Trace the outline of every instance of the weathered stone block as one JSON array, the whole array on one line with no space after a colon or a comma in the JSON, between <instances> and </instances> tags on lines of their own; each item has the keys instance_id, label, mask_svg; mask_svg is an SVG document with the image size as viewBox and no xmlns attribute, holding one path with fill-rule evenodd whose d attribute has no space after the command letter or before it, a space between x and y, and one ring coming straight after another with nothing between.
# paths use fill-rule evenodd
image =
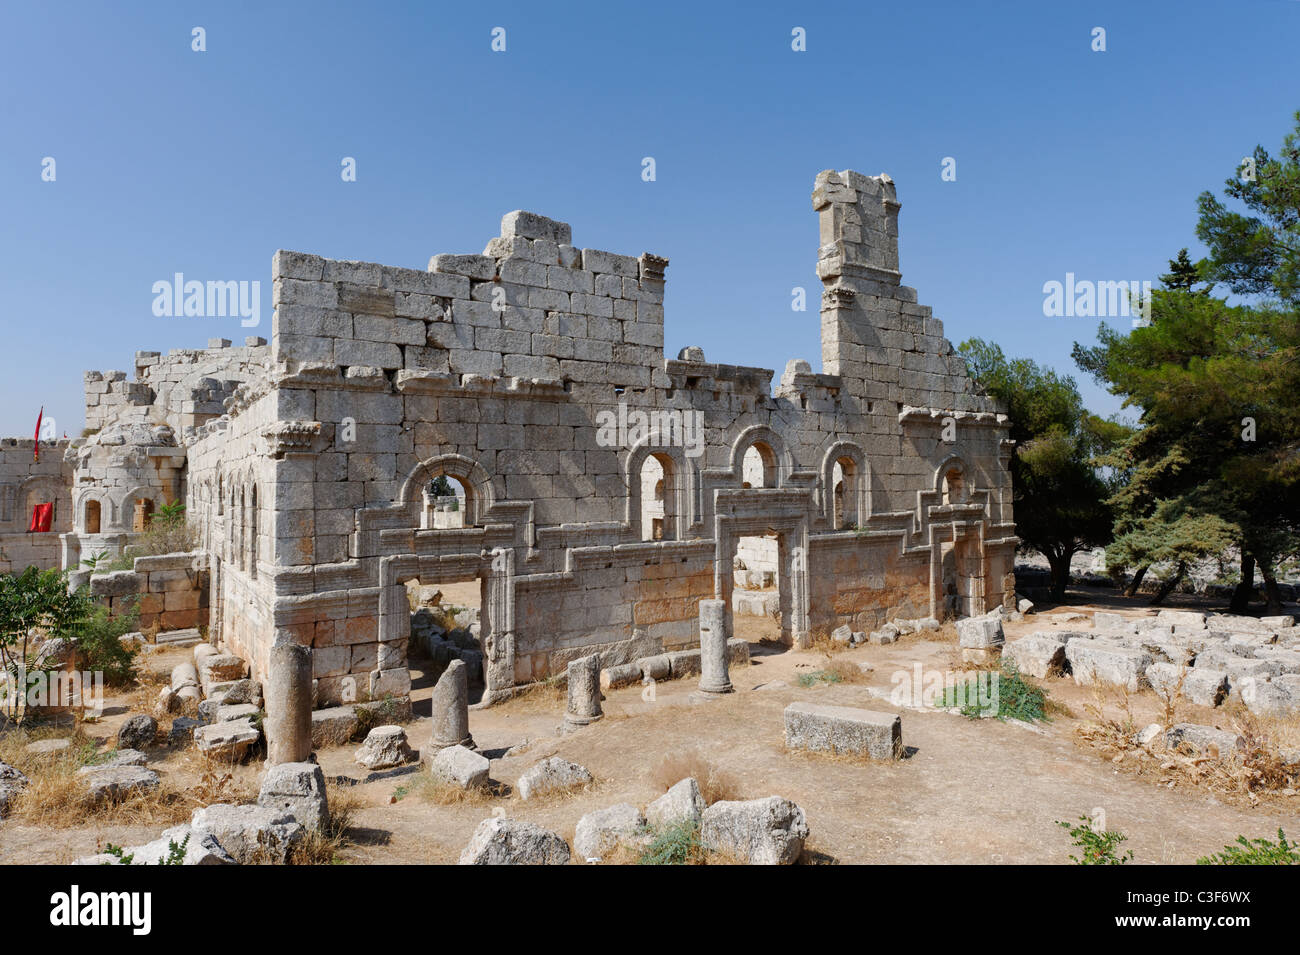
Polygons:
<instances>
[{"instance_id":1,"label":"weathered stone block","mask_svg":"<svg viewBox=\"0 0 1300 955\"><path fill-rule=\"evenodd\" d=\"M863 756L878 759L898 759L902 754L901 719L898 715L847 707L794 701L784 710L785 743L788 748Z\"/></svg>"},{"instance_id":2,"label":"weathered stone block","mask_svg":"<svg viewBox=\"0 0 1300 955\"><path fill-rule=\"evenodd\" d=\"M795 863L802 853L809 831L803 810L791 801L777 796L771 796L764 799L745 801L719 801L708 807L702 815L700 841L705 848L722 853L746 864L757 865L786 865Z\"/></svg>"},{"instance_id":3,"label":"weathered stone block","mask_svg":"<svg viewBox=\"0 0 1300 955\"><path fill-rule=\"evenodd\" d=\"M1190 703L1209 707L1218 706L1228 694L1228 675L1226 671L1197 667L1186 667L1164 662L1156 662L1147 667L1146 676L1152 688L1162 695L1171 696L1178 693Z\"/></svg>"},{"instance_id":4,"label":"weathered stone block","mask_svg":"<svg viewBox=\"0 0 1300 955\"><path fill-rule=\"evenodd\" d=\"M1038 678L1044 678L1063 674L1067 663L1065 651L1066 640L1056 634L1049 632L1035 632L1005 645L1002 654L1004 660L1015 665L1021 673Z\"/></svg>"},{"instance_id":5,"label":"weathered stone block","mask_svg":"<svg viewBox=\"0 0 1300 955\"><path fill-rule=\"evenodd\" d=\"M622 843L632 842L643 836L647 820L635 806L624 803L585 814L578 822L574 837L573 850L579 858L589 862L595 862Z\"/></svg>"},{"instance_id":6,"label":"weathered stone block","mask_svg":"<svg viewBox=\"0 0 1300 955\"><path fill-rule=\"evenodd\" d=\"M1067 642L1065 651L1075 683L1079 685L1108 684L1124 686L1134 692L1148 685L1145 672L1153 661L1150 655L1144 651L1121 646L1098 640L1091 640L1075 637Z\"/></svg>"},{"instance_id":7,"label":"weathered stone block","mask_svg":"<svg viewBox=\"0 0 1300 955\"><path fill-rule=\"evenodd\" d=\"M556 834L528 822L500 817L492 817L480 823L457 862L462 865L567 865L571 856L568 845Z\"/></svg>"},{"instance_id":8,"label":"weathered stone block","mask_svg":"<svg viewBox=\"0 0 1300 955\"><path fill-rule=\"evenodd\" d=\"M441 749L429 759L430 774L435 781L465 790L485 787L489 784L490 763L488 759L464 746L458 744Z\"/></svg>"}]
</instances>

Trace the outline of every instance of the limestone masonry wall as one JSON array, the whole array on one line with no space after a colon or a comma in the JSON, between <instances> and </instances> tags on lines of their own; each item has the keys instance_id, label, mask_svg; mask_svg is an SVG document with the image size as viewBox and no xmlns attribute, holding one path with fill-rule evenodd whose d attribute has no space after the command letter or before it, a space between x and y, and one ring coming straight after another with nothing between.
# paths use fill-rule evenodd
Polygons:
<instances>
[{"instance_id":1,"label":"limestone masonry wall","mask_svg":"<svg viewBox=\"0 0 1300 955\"><path fill-rule=\"evenodd\" d=\"M73 466L64 458L70 444L69 440L41 441L39 462L34 461L34 439L0 438L0 573L19 572L32 565L45 569L60 566L60 534L71 529L73 512L71 492ZM47 533L28 533L34 504L54 503L52 529Z\"/></svg>"},{"instance_id":2,"label":"limestone masonry wall","mask_svg":"<svg viewBox=\"0 0 1300 955\"><path fill-rule=\"evenodd\" d=\"M775 573L782 638L802 644L844 622L869 630L890 617L980 613L1013 597L1005 583L1014 552L1006 418L972 384L937 320L900 281L895 188L888 177L829 171L817 176L812 201L820 222L822 371L792 359L773 388L774 371L710 362L697 347L664 356L666 258L650 253L631 256L575 246L570 225L521 210L507 214L481 254L439 254L421 271L280 250L272 262L275 310L270 343L137 356L136 380L114 372L87 375L87 424L103 430L74 448L78 502L131 482L147 477L161 499L183 498L208 564L211 638L239 655L264 679L276 643L311 646L318 704L407 693L410 611L404 585L477 581L483 600L476 632L488 700L561 672L571 659L597 651L608 664L697 643L699 600L723 599L730 635L734 561L742 538L764 537L764 568ZM461 485L464 527L435 526L429 484L442 475ZM117 438L139 453L123 460Z\"/></svg>"}]
</instances>

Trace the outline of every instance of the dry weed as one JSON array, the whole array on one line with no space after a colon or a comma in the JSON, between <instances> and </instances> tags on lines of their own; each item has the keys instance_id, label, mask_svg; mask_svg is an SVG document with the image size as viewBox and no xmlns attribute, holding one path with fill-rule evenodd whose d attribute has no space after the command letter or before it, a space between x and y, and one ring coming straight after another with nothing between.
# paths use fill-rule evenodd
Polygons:
<instances>
[{"instance_id":1,"label":"dry weed","mask_svg":"<svg viewBox=\"0 0 1300 955\"><path fill-rule=\"evenodd\" d=\"M464 789L454 784L439 781L426 772L420 772L409 781L397 787L392 798L394 802L409 798L412 798L435 805L462 805L479 806L486 805L505 794L499 785L494 785Z\"/></svg>"},{"instance_id":2,"label":"dry weed","mask_svg":"<svg viewBox=\"0 0 1300 955\"><path fill-rule=\"evenodd\" d=\"M1240 738L1235 751L1198 753L1187 747L1167 748L1161 735L1143 748L1136 740L1136 726L1126 690L1119 688L1119 715L1113 716L1108 712L1102 690L1094 688L1095 701L1086 708L1092 719L1075 730L1083 741L1113 763L1167 788L1186 786L1208 789L1230 803L1252 805L1271 799L1289 800L1300 788L1300 762L1289 762L1292 741L1300 737L1300 720L1258 718L1238 703L1230 703L1219 712L1218 724L1224 722ZM1181 696L1181 690L1161 696L1165 708L1166 726L1172 724Z\"/></svg>"},{"instance_id":3,"label":"dry weed","mask_svg":"<svg viewBox=\"0 0 1300 955\"><path fill-rule=\"evenodd\" d=\"M563 711L567 703L567 690L564 682L560 678L553 677L547 680L536 682L525 687L506 700L494 706L499 711L523 713L551 713L557 710Z\"/></svg>"},{"instance_id":4,"label":"dry weed","mask_svg":"<svg viewBox=\"0 0 1300 955\"><path fill-rule=\"evenodd\" d=\"M695 778L706 803L711 804L716 801L743 799L738 778L719 769L698 750L665 754L652 772L651 779L657 789L665 791L678 782L688 777Z\"/></svg>"},{"instance_id":5,"label":"dry weed","mask_svg":"<svg viewBox=\"0 0 1300 955\"><path fill-rule=\"evenodd\" d=\"M342 786L327 780L326 792L329 809L329 821L324 832L308 832L304 840L295 847L288 859L291 865L327 865L341 862L340 853L352 843L349 835L356 812L367 804L364 799L354 786Z\"/></svg>"}]
</instances>

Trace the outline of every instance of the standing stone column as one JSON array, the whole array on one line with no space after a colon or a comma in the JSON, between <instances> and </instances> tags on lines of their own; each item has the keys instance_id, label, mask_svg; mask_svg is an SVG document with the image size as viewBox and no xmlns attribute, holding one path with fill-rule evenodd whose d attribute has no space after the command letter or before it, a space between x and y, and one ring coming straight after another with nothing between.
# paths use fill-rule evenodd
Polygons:
<instances>
[{"instance_id":1,"label":"standing stone column","mask_svg":"<svg viewBox=\"0 0 1300 955\"><path fill-rule=\"evenodd\" d=\"M455 659L450 662L435 686L432 696L432 729L430 750L436 751L455 745L461 745L471 749L476 746L469 730L468 705L468 670L463 660Z\"/></svg>"},{"instance_id":2,"label":"standing stone column","mask_svg":"<svg viewBox=\"0 0 1300 955\"><path fill-rule=\"evenodd\" d=\"M267 761L270 765L305 762L309 759L312 751L312 661L310 648L285 643L271 648L268 681L265 690L266 711Z\"/></svg>"},{"instance_id":3,"label":"standing stone column","mask_svg":"<svg viewBox=\"0 0 1300 955\"><path fill-rule=\"evenodd\" d=\"M568 702L565 718L566 723L576 726L588 725L601 719L604 715L601 704L599 656L594 654L570 662L567 666Z\"/></svg>"},{"instance_id":4,"label":"standing stone column","mask_svg":"<svg viewBox=\"0 0 1300 955\"><path fill-rule=\"evenodd\" d=\"M700 654L701 672L699 687L702 692L720 694L733 692L733 687L729 679L727 638L726 633L726 605L724 601L715 599L707 599L699 601Z\"/></svg>"}]
</instances>

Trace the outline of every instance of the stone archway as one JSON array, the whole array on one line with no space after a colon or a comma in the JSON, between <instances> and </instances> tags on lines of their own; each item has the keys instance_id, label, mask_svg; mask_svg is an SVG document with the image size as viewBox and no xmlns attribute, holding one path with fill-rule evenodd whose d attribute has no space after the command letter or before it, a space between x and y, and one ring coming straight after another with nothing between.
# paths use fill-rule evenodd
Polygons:
<instances>
[{"instance_id":1,"label":"stone archway","mask_svg":"<svg viewBox=\"0 0 1300 955\"><path fill-rule=\"evenodd\" d=\"M456 479L466 492L465 520L467 525L480 526L486 522L487 515L495 500L495 494L490 477L484 468L472 459L458 454L447 454L434 457L420 463L410 472L403 483L398 500L399 504L416 509L417 515L423 504L423 493L426 486L435 478L442 475Z\"/></svg>"}]
</instances>

